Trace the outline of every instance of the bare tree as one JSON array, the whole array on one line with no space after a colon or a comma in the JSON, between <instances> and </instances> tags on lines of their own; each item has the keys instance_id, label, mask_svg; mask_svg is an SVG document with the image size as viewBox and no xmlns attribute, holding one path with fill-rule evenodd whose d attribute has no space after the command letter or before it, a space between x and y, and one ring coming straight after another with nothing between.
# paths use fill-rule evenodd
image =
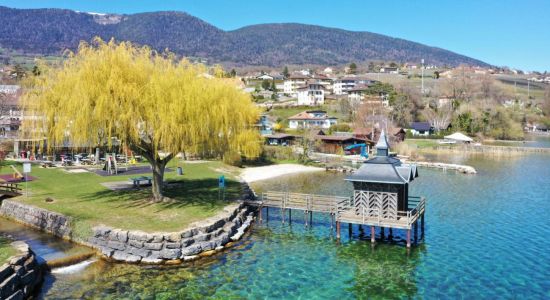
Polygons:
<instances>
[{"instance_id":1,"label":"bare tree","mask_svg":"<svg viewBox=\"0 0 550 300\"><path fill-rule=\"evenodd\" d=\"M453 112L452 103L446 103L445 105L432 107L428 104L424 110L423 109L423 114L430 123L438 133L441 130L446 129L452 120Z\"/></svg>"}]
</instances>

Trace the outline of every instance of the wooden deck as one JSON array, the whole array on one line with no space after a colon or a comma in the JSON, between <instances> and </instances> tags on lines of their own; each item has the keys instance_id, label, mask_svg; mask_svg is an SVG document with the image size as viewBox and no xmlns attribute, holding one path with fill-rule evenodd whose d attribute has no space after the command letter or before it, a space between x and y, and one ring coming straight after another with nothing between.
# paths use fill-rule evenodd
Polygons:
<instances>
[{"instance_id":1,"label":"wooden deck","mask_svg":"<svg viewBox=\"0 0 550 300\"><path fill-rule=\"evenodd\" d=\"M396 211L392 214L388 214L386 210L381 209L382 205L373 205L365 207L364 203L355 202L353 198L347 197L332 196L309 194L278 192L271 191L262 194L260 206L278 208L284 211L288 209L299 210L306 212L326 213L334 215L336 221L346 223L402 229L411 229L414 224L422 217L425 211L425 199L418 197L409 197L409 209L406 211ZM382 198L391 193L375 193L377 197Z\"/></svg>"}]
</instances>

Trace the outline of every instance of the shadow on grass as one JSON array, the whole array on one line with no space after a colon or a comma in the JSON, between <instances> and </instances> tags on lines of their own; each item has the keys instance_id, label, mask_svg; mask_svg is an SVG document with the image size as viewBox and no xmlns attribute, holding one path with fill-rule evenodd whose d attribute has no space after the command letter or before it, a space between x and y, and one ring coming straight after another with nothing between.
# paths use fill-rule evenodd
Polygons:
<instances>
[{"instance_id":1,"label":"shadow on grass","mask_svg":"<svg viewBox=\"0 0 550 300\"><path fill-rule=\"evenodd\" d=\"M218 187L218 180L213 177L208 179L194 179L176 180L168 181L164 189L164 196L173 200L164 202L156 203L151 200L152 196L151 187L142 187L137 189L123 190L104 190L86 195L82 197L80 202L92 202L99 203L103 202L118 203L117 207L124 208L140 208L155 205L159 211L168 209L198 206L210 209L222 206L233 200L237 200L240 196L241 192L240 183L232 180L226 180L225 201Z\"/></svg>"}]
</instances>

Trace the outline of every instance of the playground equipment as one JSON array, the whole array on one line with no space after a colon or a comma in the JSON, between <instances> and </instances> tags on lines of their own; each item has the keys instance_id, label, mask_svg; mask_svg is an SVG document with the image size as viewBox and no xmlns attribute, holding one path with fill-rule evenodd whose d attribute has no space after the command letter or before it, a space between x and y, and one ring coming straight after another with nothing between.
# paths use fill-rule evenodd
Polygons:
<instances>
[{"instance_id":1,"label":"playground equipment","mask_svg":"<svg viewBox=\"0 0 550 300\"><path fill-rule=\"evenodd\" d=\"M360 143L362 144L356 144L345 147L345 150L348 151L358 148L360 148L360 154L362 157L367 158L369 157L367 151L367 145L364 143Z\"/></svg>"},{"instance_id":2,"label":"playground equipment","mask_svg":"<svg viewBox=\"0 0 550 300\"><path fill-rule=\"evenodd\" d=\"M107 173L111 175L115 174L118 174L118 167L116 157L116 155L107 155L105 160L105 164L104 165L103 170L109 172Z\"/></svg>"},{"instance_id":3,"label":"playground equipment","mask_svg":"<svg viewBox=\"0 0 550 300\"><path fill-rule=\"evenodd\" d=\"M13 178L15 179L22 180L24 177L18 169L17 171L17 169L14 165L10 165L10 166L13 170Z\"/></svg>"}]
</instances>

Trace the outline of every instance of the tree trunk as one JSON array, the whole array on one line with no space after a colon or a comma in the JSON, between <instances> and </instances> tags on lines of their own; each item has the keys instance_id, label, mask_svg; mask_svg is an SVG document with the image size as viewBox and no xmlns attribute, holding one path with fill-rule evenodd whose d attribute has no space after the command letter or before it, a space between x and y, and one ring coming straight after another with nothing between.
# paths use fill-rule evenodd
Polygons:
<instances>
[{"instance_id":1,"label":"tree trunk","mask_svg":"<svg viewBox=\"0 0 550 300\"><path fill-rule=\"evenodd\" d=\"M163 181L164 176L165 168L167 161L165 160L152 160L150 161L152 168L153 173L152 188L153 199L155 202L159 202L163 200L163 191L164 179Z\"/></svg>"}]
</instances>

